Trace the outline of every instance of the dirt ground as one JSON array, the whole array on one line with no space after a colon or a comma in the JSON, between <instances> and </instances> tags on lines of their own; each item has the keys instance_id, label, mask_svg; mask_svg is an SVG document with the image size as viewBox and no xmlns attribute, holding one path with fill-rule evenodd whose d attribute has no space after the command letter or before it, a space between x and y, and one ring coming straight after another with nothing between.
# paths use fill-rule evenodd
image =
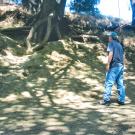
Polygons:
<instances>
[{"instance_id":1,"label":"dirt ground","mask_svg":"<svg viewBox=\"0 0 135 135\"><path fill-rule=\"evenodd\" d=\"M102 99L102 95L104 88L105 67L102 60L105 58L105 46L101 43L81 43L73 41L69 39L65 39L57 42L53 42L46 45L45 49L30 55L18 55L18 51L22 51L20 46L16 44L17 50L16 50L15 46L11 45L1 51L0 58L0 135L135 135L135 129L135 75L134 64L131 59L133 55L131 55L127 62L125 73L125 81L127 97L126 98L126 105L120 106L115 102L117 99L117 92L115 88L113 88L112 97L112 104L107 107L98 104L98 101Z\"/></svg>"}]
</instances>

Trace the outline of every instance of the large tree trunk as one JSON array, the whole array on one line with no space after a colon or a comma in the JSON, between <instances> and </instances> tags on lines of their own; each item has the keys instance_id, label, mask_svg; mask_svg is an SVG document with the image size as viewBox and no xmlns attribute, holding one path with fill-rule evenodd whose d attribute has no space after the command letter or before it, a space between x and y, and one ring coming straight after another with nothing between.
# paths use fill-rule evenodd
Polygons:
<instances>
[{"instance_id":1,"label":"large tree trunk","mask_svg":"<svg viewBox=\"0 0 135 135\"><path fill-rule=\"evenodd\" d=\"M26 40L27 48L28 46L28 51L30 51L32 49L31 42L41 43L40 44L39 46L34 48L36 50L43 47L45 43L46 42L50 40L57 40L61 38L61 35L59 27L59 22L63 16L64 15L64 11L66 3L66 0L44 0L42 4L41 9L37 17L37 19L35 23L31 29L28 36Z\"/></svg>"},{"instance_id":2,"label":"large tree trunk","mask_svg":"<svg viewBox=\"0 0 135 135\"><path fill-rule=\"evenodd\" d=\"M135 0L130 0L132 11L132 25L135 26Z\"/></svg>"}]
</instances>

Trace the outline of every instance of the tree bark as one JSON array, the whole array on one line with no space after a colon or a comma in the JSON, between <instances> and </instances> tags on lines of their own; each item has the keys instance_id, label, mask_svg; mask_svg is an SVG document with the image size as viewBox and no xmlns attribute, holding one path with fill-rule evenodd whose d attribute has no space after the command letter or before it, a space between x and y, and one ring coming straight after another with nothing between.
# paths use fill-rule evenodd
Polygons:
<instances>
[{"instance_id":1,"label":"tree bark","mask_svg":"<svg viewBox=\"0 0 135 135\"><path fill-rule=\"evenodd\" d=\"M43 47L45 43L51 40L57 40L61 38L61 35L59 27L59 22L64 15L65 6L66 4L66 0L44 0L42 4L41 9L38 15L37 14L37 19L35 23L32 27L26 40L27 48L28 46L28 51L31 51L32 49L32 42L40 43L40 46L34 48L34 50L38 50L38 49Z\"/></svg>"},{"instance_id":2,"label":"tree bark","mask_svg":"<svg viewBox=\"0 0 135 135\"><path fill-rule=\"evenodd\" d=\"M132 11L132 25L135 26L135 0L130 0Z\"/></svg>"}]
</instances>

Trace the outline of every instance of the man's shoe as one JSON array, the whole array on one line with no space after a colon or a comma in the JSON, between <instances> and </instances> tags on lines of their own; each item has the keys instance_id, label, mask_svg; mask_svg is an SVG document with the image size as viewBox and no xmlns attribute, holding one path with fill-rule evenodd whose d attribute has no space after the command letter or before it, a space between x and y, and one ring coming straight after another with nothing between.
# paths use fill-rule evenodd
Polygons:
<instances>
[{"instance_id":1,"label":"man's shoe","mask_svg":"<svg viewBox=\"0 0 135 135\"><path fill-rule=\"evenodd\" d=\"M99 105L104 105L109 106L111 102L109 101L107 101L103 100L99 102L101 104Z\"/></svg>"},{"instance_id":2,"label":"man's shoe","mask_svg":"<svg viewBox=\"0 0 135 135\"><path fill-rule=\"evenodd\" d=\"M118 101L116 102L120 105L125 105L125 103L120 101Z\"/></svg>"}]
</instances>

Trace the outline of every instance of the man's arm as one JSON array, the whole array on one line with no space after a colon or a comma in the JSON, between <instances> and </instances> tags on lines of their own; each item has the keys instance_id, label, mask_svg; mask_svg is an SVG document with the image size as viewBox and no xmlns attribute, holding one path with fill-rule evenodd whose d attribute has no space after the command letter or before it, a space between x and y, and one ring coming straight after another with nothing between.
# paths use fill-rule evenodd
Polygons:
<instances>
[{"instance_id":1,"label":"man's arm","mask_svg":"<svg viewBox=\"0 0 135 135\"><path fill-rule=\"evenodd\" d=\"M110 63L111 63L113 56L113 52L109 52L108 57L108 61L106 67L106 71L108 71L110 67Z\"/></svg>"}]
</instances>

